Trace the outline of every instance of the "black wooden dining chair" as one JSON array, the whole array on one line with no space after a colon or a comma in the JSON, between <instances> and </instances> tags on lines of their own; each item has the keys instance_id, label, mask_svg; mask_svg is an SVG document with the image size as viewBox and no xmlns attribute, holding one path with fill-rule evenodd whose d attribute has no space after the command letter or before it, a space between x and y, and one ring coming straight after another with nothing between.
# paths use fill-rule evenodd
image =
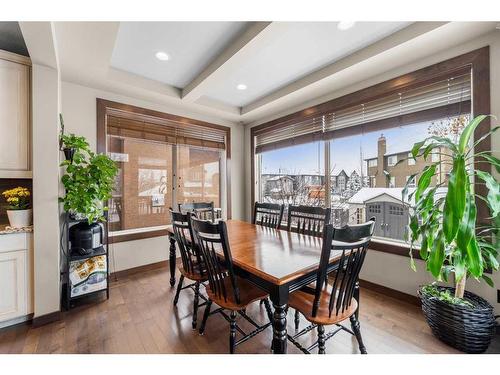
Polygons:
<instances>
[{"instance_id":1,"label":"black wooden dining chair","mask_svg":"<svg viewBox=\"0 0 500 375\"><path fill-rule=\"evenodd\" d=\"M202 261L198 250L193 241L193 234L189 218L190 213L186 214L174 211L170 208L174 236L180 252L182 264L179 269L181 275L179 281L173 303L175 307L178 302L180 291L188 288L194 291L193 311L192 324L193 329L197 329L197 314L198 308L205 305L207 300L204 296L200 294L200 284L208 280L208 276ZM185 278L194 282L184 286L183 283ZM199 304L200 297L206 302Z\"/></svg>"},{"instance_id":2,"label":"black wooden dining chair","mask_svg":"<svg viewBox=\"0 0 500 375\"><path fill-rule=\"evenodd\" d=\"M196 217L202 220L207 220L214 221L217 219L214 206L214 202L191 202L189 203L182 203L184 204L179 203L178 206L180 212L185 213L195 213Z\"/></svg>"},{"instance_id":3,"label":"black wooden dining chair","mask_svg":"<svg viewBox=\"0 0 500 375\"><path fill-rule=\"evenodd\" d=\"M284 205L280 204L264 203L255 202L252 223L257 225L279 229L283 218Z\"/></svg>"},{"instance_id":4,"label":"black wooden dining chair","mask_svg":"<svg viewBox=\"0 0 500 375\"><path fill-rule=\"evenodd\" d=\"M200 250L200 254L205 265L208 277L208 283L206 290L209 299L205 308L203 319L199 331L200 335L204 333L206 323L209 316L216 313L221 313L230 324L229 350L231 354L235 352L235 347L261 332L272 324L272 313L267 293L245 279L235 275L228 237L226 223L222 221L212 223L191 217L191 222L196 243ZM257 323L246 314L246 309L249 304L259 300L264 300L269 323L262 325ZM236 323L237 313L256 328L251 332L246 334ZM221 307L210 312L212 303L216 304ZM236 330L243 336L236 341ZM224 310L230 310L229 317Z\"/></svg>"},{"instance_id":5,"label":"black wooden dining chair","mask_svg":"<svg viewBox=\"0 0 500 375\"><path fill-rule=\"evenodd\" d=\"M365 355L367 352L362 339L357 313L358 303L355 297L355 293L358 283L359 274L365 258L368 246L374 231L375 220L371 219L367 223L335 228L329 223L324 229L323 244L315 286L306 286L289 295L289 306L300 312L312 324L293 336L288 335L288 339L303 352L310 354L311 350L318 347L318 354L325 354L325 343L338 332L342 330L354 335L357 339L360 352ZM341 254L331 286L326 280L332 250L340 250ZM307 348L302 347L296 339L309 331L317 327L318 337L317 341ZM336 329L326 334L324 325L335 325ZM351 324L350 330L339 323L349 319Z\"/></svg>"},{"instance_id":6,"label":"black wooden dining chair","mask_svg":"<svg viewBox=\"0 0 500 375\"><path fill-rule=\"evenodd\" d=\"M292 232L319 237L323 236L323 231L326 225L330 223L331 209L313 206L305 206L301 205L299 206L289 205L288 208L287 231ZM300 319L300 315L298 311L295 311L294 320L295 330L299 330Z\"/></svg>"},{"instance_id":7,"label":"black wooden dining chair","mask_svg":"<svg viewBox=\"0 0 500 375\"><path fill-rule=\"evenodd\" d=\"M324 226L330 223L331 210L330 208L326 208L311 206L300 206L288 205L287 226L287 231L319 237L323 235Z\"/></svg>"}]
</instances>

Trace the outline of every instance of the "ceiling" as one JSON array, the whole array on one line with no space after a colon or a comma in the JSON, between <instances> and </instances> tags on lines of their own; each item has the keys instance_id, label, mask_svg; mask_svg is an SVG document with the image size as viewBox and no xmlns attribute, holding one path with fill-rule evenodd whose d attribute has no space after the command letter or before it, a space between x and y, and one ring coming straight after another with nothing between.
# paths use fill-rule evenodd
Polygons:
<instances>
[{"instance_id":1,"label":"ceiling","mask_svg":"<svg viewBox=\"0 0 500 375\"><path fill-rule=\"evenodd\" d=\"M22 34L19 26L18 22L8 22L0 21L0 49L25 56L29 56L29 54Z\"/></svg>"},{"instance_id":2,"label":"ceiling","mask_svg":"<svg viewBox=\"0 0 500 375\"><path fill-rule=\"evenodd\" d=\"M189 83L230 43L237 37L248 24L245 22L121 22L111 60L111 66L116 68L180 88L184 88ZM167 53L169 57L169 61L159 61L154 54L160 51Z\"/></svg>"},{"instance_id":3,"label":"ceiling","mask_svg":"<svg viewBox=\"0 0 500 375\"><path fill-rule=\"evenodd\" d=\"M293 109L306 107L332 93L435 54L484 34L495 30L495 22L357 22L348 30L340 30L337 22L65 22L55 22L58 58L63 80L168 105L173 113L221 123L256 123L288 113ZM169 55L168 61L160 61L154 56L159 50ZM246 90L237 90L238 84L246 84Z\"/></svg>"},{"instance_id":4,"label":"ceiling","mask_svg":"<svg viewBox=\"0 0 500 375\"><path fill-rule=\"evenodd\" d=\"M255 51L249 51L241 62L235 63L225 67L226 79L218 81L205 92L206 96L234 106L242 107L316 70L334 62L389 35L410 24L406 22L359 22L351 29L343 31L337 28L338 22L276 22L271 26L273 30L268 39ZM244 91L237 91L236 86L240 83L245 83L249 87Z\"/></svg>"}]
</instances>

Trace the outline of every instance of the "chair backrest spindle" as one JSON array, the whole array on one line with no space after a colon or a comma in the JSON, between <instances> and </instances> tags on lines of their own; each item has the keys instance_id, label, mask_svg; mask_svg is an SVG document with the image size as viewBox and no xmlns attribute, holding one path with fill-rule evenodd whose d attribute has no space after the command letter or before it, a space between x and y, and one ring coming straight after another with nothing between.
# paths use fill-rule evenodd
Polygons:
<instances>
[{"instance_id":1,"label":"chair backrest spindle","mask_svg":"<svg viewBox=\"0 0 500 375\"><path fill-rule=\"evenodd\" d=\"M174 235L180 252L182 264L185 271L189 273L195 273L199 272L201 275L204 272L199 252L196 246L195 247L192 229L190 223L189 214L184 214L180 212L174 212L171 208L170 210Z\"/></svg>"},{"instance_id":2,"label":"chair backrest spindle","mask_svg":"<svg viewBox=\"0 0 500 375\"><path fill-rule=\"evenodd\" d=\"M298 206L288 205L288 215L287 230L293 232L320 237L322 237L325 226L330 223L331 209L327 208L308 206Z\"/></svg>"},{"instance_id":3,"label":"chair backrest spindle","mask_svg":"<svg viewBox=\"0 0 500 375\"><path fill-rule=\"evenodd\" d=\"M202 260L206 265L206 269L210 288L217 297L227 301L229 297L225 283L228 277L231 284L234 299L236 303L240 303L240 294L235 275L231 253L228 239L226 223L222 220L216 223L200 220L195 217L191 216L191 224L195 241L199 249ZM223 254L223 259L218 254L218 253Z\"/></svg>"},{"instance_id":4,"label":"chair backrest spindle","mask_svg":"<svg viewBox=\"0 0 500 375\"><path fill-rule=\"evenodd\" d=\"M323 234L323 243L316 283L315 296L312 309L312 316L316 316L320 306L324 285L330 293L328 305L329 315L343 313L346 309L350 307L358 279L375 226L375 219L373 218L365 223L339 228L335 228L330 224L326 225ZM325 284L332 250L341 250L342 252L335 272L331 289Z\"/></svg>"},{"instance_id":5,"label":"chair backrest spindle","mask_svg":"<svg viewBox=\"0 0 500 375\"><path fill-rule=\"evenodd\" d=\"M179 203L178 206L180 212L185 213L195 213L196 217L202 220L209 220L214 222L216 218L214 204L214 202L192 202L190 203L182 203L184 204Z\"/></svg>"},{"instance_id":6,"label":"chair backrest spindle","mask_svg":"<svg viewBox=\"0 0 500 375\"><path fill-rule=\"evenodd\" d=\"M255 202L254 209L254 213L252 223L257 225L279 229L281 225L283 214L284 206L279 204L265 203L261 203Z\"/></svg>"}]
</instances>

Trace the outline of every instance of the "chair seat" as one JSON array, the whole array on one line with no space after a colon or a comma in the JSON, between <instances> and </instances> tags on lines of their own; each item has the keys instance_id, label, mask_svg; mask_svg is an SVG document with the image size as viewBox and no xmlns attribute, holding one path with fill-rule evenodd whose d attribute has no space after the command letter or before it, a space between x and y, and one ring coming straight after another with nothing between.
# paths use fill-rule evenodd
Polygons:
<instances>
[{"instance_id":1,"label":"chair seat","mask_svg":"<svg viewBox=\"0 0 500 375\"><path fill-rule=\"evenodd\" d=\"M208 276L206 272L203 273L203 275L199 272L197 271L193 272L189 272L185 270L182 266L179 266L179 272L185 277L191 280L203 282L208 280ZM197 267L194 268L197 269Z\"/></svg>"},{"instance_id":2,"label":"chair seat","mask_svg":"<svg viewBox=\"0 0 500 375\"><path fill-rule=\"evenodd\" d=\"M289 307L296 309L310 322L320 325L330 325L338 323L347 319L356 312L358 305L356 300L352 297L350 306L343 311L341 310L335 315L335 301L331 316L330 317L328 308L330 297L330 291L326 289L323 289L321 294L319 307L315 317L312 316L312 311L314 300L314 294L301 290L296 291L290 294L289 299ZM328 287L330 290L331 286Z\"/></svg>"},{"instance_id":3,"label":"chair seat","mask_svg":"<svg viewBox=\"0 0 500 375\"><path fill-rule=\"evenodd\" d=\"M224 284L226 291L227 299L225 300L223 296L220 297L213 292L207 284L206 291L208 296L213 302L222 307L231 310L238 311L244 309L251 303L258 300L264 299L268 297L268 293L259 288L247 280L236 276L236 281L240 294L240 303L237 303L234 298L234 291L231 284L230 278L226 277L224 280Z\"/></svg>"}]
</instances>

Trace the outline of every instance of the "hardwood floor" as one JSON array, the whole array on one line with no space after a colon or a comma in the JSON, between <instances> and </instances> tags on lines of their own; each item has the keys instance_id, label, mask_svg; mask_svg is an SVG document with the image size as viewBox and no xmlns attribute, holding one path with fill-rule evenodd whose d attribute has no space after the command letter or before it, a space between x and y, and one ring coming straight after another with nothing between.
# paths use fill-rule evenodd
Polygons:
<instances>
[{"instance_id":1,"label":"hardwood floor","mask_svg":"<svg viewBox=\"0 0 500 375\"><path fill-rule=\"evenodd\" d=\"M111 284L110 299L77 307L68 312L64 312L62 320L37 328L24 324L0 330L0 353L228 353L229 324L219 314L209 317L205 334L201 336L191 329L192 291L182 291L177 308L172 305L175 289L170 287L167 267L118 278ZM419 307L388 297L367 289L362 289L360 316L362 334L369 353L454 353L458 352L434 338L424 320ZM271 327L257 336L237 347L236 353L270 353ZM341 332L327 342L327 353L358 353L356 340L348 334ZM266 322L265 308L257 302L246 311L259 322ZM293 333L293 311L288 312L288 330ZM288 348L288 353L300 353L290 342ZM250 328L242 318L238 320L244 330ZM313 335L305 335L305 341L313 342ZM202 307L198 313L200 323L203 312ZM302 321L301 326L307 323Z\"/></svg>"}]
</instances>

